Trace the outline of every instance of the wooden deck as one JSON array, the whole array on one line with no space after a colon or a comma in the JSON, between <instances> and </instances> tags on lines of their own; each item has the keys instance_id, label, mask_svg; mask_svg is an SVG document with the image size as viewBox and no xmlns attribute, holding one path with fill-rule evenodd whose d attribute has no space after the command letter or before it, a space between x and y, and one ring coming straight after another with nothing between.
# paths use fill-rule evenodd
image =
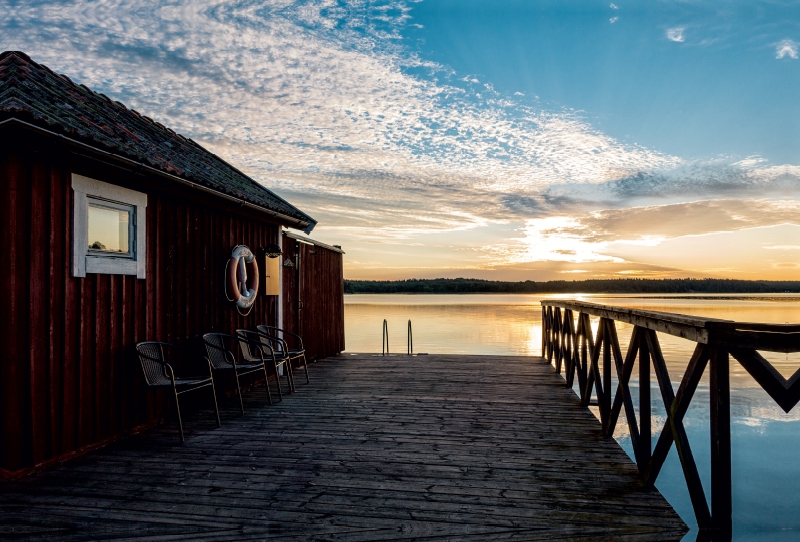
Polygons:
<instances>
[{"instance_id":1,"label":"wooden deck","mask_svg":"<svg viewBox=\"0 0 800 542\"><path fill-rule=\"evenodd\" d=\"M540 358L474 356L381 356L347 354L311 365L311 385L298 376L299 392L269 407L263 387L245 394L245 416L240 416L236 399L222 403L223 425L219 430L206 411L186 419L187 442L180 446L173 423L125 440L19 482L0 484L0 539L82 540L87 539L229 540L389 540L426 538L432 540L680 540L687 528L657 491L639 489L634 465L614 440L601 439L599 422Z\"/></svg>"}]
</instances>

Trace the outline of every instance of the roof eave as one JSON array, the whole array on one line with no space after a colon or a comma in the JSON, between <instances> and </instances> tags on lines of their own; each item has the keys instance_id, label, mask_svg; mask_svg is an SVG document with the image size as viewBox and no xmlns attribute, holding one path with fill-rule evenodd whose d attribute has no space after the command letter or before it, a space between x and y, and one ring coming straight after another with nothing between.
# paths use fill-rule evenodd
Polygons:
<instances>
[{"instance_id":1,"label":"roof eave","mask_svg":"<svg viewBox=\"0 0 800 542\"><path fill-rule=\"evenodd\" d=\"M25 128L56 138L65 142L104 156L110 157L137 169L146 171L185 185L214 195L221 198L238 203L242 206L257 210L269 215L282 222L287 226L309 233L313 230L317 223L312 219L308 221L304 221L247 201L166 172L119 154L111 152L31 123L13 116L0 121L0 127L16 123Z\"/></svg>"}]
</instances>

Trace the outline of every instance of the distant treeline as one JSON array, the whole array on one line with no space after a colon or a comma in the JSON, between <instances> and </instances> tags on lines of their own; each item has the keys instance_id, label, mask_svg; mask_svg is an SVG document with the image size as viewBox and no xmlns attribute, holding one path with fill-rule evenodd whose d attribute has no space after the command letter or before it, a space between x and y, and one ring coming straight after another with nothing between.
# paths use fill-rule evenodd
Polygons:
<instances>
[{"instance_id":1,"label":"distant treeline","mask_svg":"<svg viewBox=\"0 0 800 542\"><path fill-rule=\"evenodd\" d=\"M535 281L510 282L460 278L452 279L440 278L436 279L414 279L391 281L344 280L344 290L346 294L429 293L433 294L458 293L632 293L654 294L661 293L703 293L712 294L731 293L780 293L785 292L800 293L800 281L757 281L722 279L639 279L635 278L599 280L533 282Z\"/></svg>"}]
</instances>

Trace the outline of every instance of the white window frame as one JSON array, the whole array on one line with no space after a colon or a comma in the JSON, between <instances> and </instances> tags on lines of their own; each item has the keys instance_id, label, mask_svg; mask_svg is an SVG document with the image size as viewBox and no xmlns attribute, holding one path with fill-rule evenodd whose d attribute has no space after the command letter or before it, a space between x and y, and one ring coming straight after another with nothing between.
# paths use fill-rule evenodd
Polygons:
<instances>
[{"instance_id":1,"label":"white window frame","mask_svg":"<svg viewBox=\"0 0 800 542\"><path fill-rule=\"evenodd\" d=\"M85 277L87 273L133 275L142 279L146 278L146 216L147 198L146 194L72 173L72 187L74 194L74 200L72 226L72 274L76 277ZM133 257L122 257L111 254L105 255L88 249L88 210L89 200L93 198L132 207L135 226Z\"/></svg>"}]
</instances>

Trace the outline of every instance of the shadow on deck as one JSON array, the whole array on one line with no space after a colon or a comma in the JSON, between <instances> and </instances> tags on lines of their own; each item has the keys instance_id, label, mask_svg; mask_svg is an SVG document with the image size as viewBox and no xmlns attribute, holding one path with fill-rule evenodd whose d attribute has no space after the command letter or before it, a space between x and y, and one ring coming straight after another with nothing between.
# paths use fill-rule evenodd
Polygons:
<instances>
[{"instance_id":1,"label":"shadow on deck","mask_svg":"<svg viewBox=\"0 0 800 542\"><path fill-rule=\"evenodd\" d=\"M63 540L150 537L165 540L362 540L409 539L542 540L680 540L688 529L660 494L637 486L637 469L614 440L601 438L600 424L541 358L482 356L382 356L346 354L311 365L311 385L300 384L298 393L273 406L268 405L263 387L245 394L245 416L238 415L238 402L223 403L223 424L220 430L205 412L186 420L187 442L180 446L174 426L169 425L128 439L22 481L0 485L0 538Z\"/></svg>"}]
</instances>

